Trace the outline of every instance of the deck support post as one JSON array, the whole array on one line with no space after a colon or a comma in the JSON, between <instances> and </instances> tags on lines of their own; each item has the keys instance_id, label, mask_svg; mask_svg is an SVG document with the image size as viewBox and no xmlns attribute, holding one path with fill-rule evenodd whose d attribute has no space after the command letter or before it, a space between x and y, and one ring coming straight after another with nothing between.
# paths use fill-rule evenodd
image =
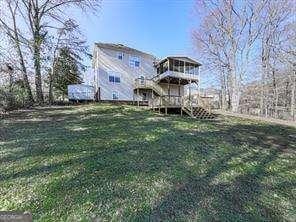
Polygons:
<instances>
[{"instance_id":1,"label":"deck support post","mask_svg":"<svg viewBox=\"0 0 296 222\"><path fill-rule=\"evenodd\" d=\"M139 87L137 90L137 105L139 108L140 103L139 98Z\"/></svg>"},{"instance_id":2,"label":"deck support post","mask_svg":"<svg viewBox=\"0 0 296 222\"><path fill-rule=\"evenodd\" d=\"M181 81L179 77L179 81L178 84L179 82L178 88L179 102L179 103L181 106L182 108L182 104L181 93L181 86L180 81Z\"/></svg>"},{"instance_id":3,"label":"deck support post","mask_svg":"<svg viewBox=\"0 0 296 222\"><path fill-rule=\"evenodd\" d=\"M191 95L191 88L192 86L191 85L192 83L190 78L189 85L189 99L190 107L191 117L193 114L192 102Z\"/></svg>"},{"instance_id":4,"label":"deck support post","mask_svg":"<svg viewBox=\"0 0 296 222\"><path fill-rule=\"evenodd\" d=\"M168 90L169 100L170 98L171 91L170 84L170 79L168 77Z\"/></svg>"},{"instance_id":5,"label":"deck support post","mask_svg":"<svg viewBox=\"0 0 296 222\"><path fill-rule=\"evenodd\" d=\"M155 108L154 105L155 107L154 103L155 105L154 98L154 93L152 88L151 90L152 96L151 94L152 102L152 107L154 112Z\"/></svg>"}]
</instances>

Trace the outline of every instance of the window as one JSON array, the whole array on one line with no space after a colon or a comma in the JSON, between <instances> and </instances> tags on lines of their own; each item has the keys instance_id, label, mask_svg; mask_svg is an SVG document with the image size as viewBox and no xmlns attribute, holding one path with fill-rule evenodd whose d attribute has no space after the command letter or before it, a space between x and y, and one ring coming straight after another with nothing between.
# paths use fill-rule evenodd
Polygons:
<instances>
[{"instance_id":1,"label":"window","mask_svg":"<svg viewBox=\"0 0 296 222\"><path fill-rule=\"evenodd\" d=\"M114 83L115 81L115 77L113 76L109 76L109 82L110 82Z\"/></svg>"},{"instance_id":2,"label":"window","mask_svg":"<svg viewBox=\"0 0 296 222\"><path fill-rule=\"evenodd\" d=\"M164 73L164 72L168 71L168 61L167 61L163 63L163 68L162 72Z\"/></svg>"},{"instance_id":3,"label":"window","mask_svg":"<svg viewBox=\"0 0 296 222\"><path fill-rule=\"evenodd\" d=\"M123 60L124 54L123 52L119 52L117 53L117 57L119 60Z\"/></svg>"},{"instance_id":4,"label":"window","mask_svg":"<svg viewBox=\"0 0 296 222\"><path fill-rule=\"evenodd\" d=\"M142 74L139 79L140 79L140 84L143 85L144 85L145 81L145 78Z\"/></svg>"},{"instance_id":5,"label":"window","mask_svg":"<svg viewBox=\"0 0 296 222\"><path fill-rule=\"evenodd\" d=\"M192 64L189 68L189 74L192 74L193 76L194 72L194 66Z\"/></svg>"},{"instance_id":6,"label":"window","mask_svg":"<svg viewBox=\"0 0 296 222\"><path fill-rule=\"evenodd\" d=\"M111 74L113 75L109 75L109 82L112 83L120 83L120 77L117 75Z\"/></svg>"},{"instance_id":7,"label":"window","mask_svg":"<svg viewBox=\"0 0 296 222\"><path fill-rule=\"evenodd\" d=\"M182 73L184 73L184 61L179 61L178 71Z\"/></svg>"},{"instance_id":8,"label":"window","mask_svg":"<svg viewBox=\"0 0 296 222\"><path fill-rule=\"evenodd\" d=\"M173 60L173 69L172 71L184 73L184 61L178 60Z\"/></svg>"},{"instance_id":9,"label":"window","mask_svg":"<svg viewBox=\"0 0 296 222\"><path fill-rule=\"evenodd\" d=\"M177 60L173 60L173 71L178 72L178 67L179 61Z\"/></svg>"},{"instance_id":10,"label":"window","mask_svg":"<svg viewBox=\"0 0 296 222\"><path fill-rule=\"evenodd\" d=\"M188 63L187 64L186 62L186 66L185 73L188 74L194 74L194 69L195 71L194 64Z\"/></svg>"},{"instance_id":11,"label":"window","mask_svg":"<svg viewBox=\"0 0 296 222\"><path fill-rule=\"evenodd\" d=\"M199 75L199 68L200 67L196 66L194 68L194 73L195 75Z\"/></svg>"},{"instance_id":12,"label":"window","mask_svg":"<svg viewBox=\"0 0 296 222\"><path fill-rule=\"evenodd\" d=\"M115 76L115 83L120 83L120 77Z\"/></svg>"},{"instance_id":13,"label":"window","mask_svg":"<svg viewBox=\"0 0 296 222\"><path fill-rule=\"evenodd\" d=\"M130 56L129 63L130 67L140 67L140 61L139 57L135 56Z\"/></svg>"},{"instance_id":14,"label":"window","mask_svg":"<svg viewBox=\"0 0 296 222\"><path fill-rule=\"evenodd\" d=\"M168 61L166 61L162 63L159 65L158 72L158 74L161 74L166 72L167 70L168 72Z\"/></svg>"},{"instance_id":15,"label":"window","mask_svg":"<svg viewBox=\"0 0 296 222\"><path fill-rule=\"evenodd\" d=\"M114 100L118 100L119 98L119 93L117 91L113 91L112 94L112 99Z\"/></svg>"}]
</instances>

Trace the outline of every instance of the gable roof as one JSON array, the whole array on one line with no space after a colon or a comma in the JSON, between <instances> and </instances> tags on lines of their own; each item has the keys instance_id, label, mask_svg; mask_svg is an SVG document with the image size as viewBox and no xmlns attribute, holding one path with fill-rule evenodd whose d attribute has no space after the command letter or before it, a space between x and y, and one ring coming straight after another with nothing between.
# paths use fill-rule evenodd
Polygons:
<instances>
[{"instance_id":1,"label":"gable roof","mask_svg":"<svg viewBox=\"0 0 296 222\"><path fill-rule=\"evenodd\" d=\"M102 48L112 49L120 51L120 50L122 51L129 52L133 52L141 54L144 54L152 57L156 59L157 58L153 55L136 49L126 46L122 44L108 43L104 43L98 42L100 43L95 43L96 46Z\"/></svg>"}]
</instances>

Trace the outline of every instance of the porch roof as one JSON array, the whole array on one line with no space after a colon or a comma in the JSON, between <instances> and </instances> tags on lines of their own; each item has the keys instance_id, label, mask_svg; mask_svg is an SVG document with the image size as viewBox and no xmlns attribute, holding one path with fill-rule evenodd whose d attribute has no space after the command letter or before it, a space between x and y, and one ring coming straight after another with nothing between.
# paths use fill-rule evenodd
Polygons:
<instances>
[{"instance_id":1,"label":"porch roof","mask_svg":"<svg viewBox=\"0 0 296 222\"><path fill-rule=\"evenodd\" d=\"M155 64L155 68L156 67L165 61L165 60L172 59L183 61L187 62L192 63L198 66L201 66L202 64L191 58L186 56L169 56L167 57L166 57L162 59Z\"/></svg>"}]
</instances>

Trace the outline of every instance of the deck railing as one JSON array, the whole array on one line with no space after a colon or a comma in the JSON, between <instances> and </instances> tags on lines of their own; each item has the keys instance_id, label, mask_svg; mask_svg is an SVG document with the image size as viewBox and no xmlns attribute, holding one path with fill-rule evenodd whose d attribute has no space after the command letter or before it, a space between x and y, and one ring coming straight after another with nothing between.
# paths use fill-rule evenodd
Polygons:
<instances>
[{"instance_id":1,"label":"deck railing","mask_svg":"<svg viewBox=\"0 0 296 222\"><path fill-rule=\"evenodd\" d=\"M182 96L172 95L161 95L163 96L158 96L152 99L151 100L149 103L150 106L153 107L181 107L182 105Z\"/></svg>"},{"instance_id":2,"label":"deck railing","mask_svg":"<svg viewBox=\"0 0 296 222\"><path fill-rule=\"evenodd\" d=\"M146 88L152 89L160 96L164 95L165 93L163 89L151 79L142 78L138 78L136 79L135 80L135 89Z\"/></svg>"},{"instance_id":3,"label":"deck railing","mask_svg":"<svg viewBox=\"0 0 296 222\"><path fill-rule=\"evenodd\" d=\"M148 98L148 106L152 108L162 108L175 107L179 107L192 113L193 108L199 106L201 106L207 110L207 111L211 112L211 108L210 105L207 100L204 99L198 95L190 95L185 96L171 95L166 95L167 93L152 79L140 78L139 78L135 80L135 89L152 89L157 95L156 95L152 98Z\"/></svg>"},{"instance_id":4,"label":"deck railing","mask_svg":"<svg viewBox=\"0 0 296 222\"><path fill-rule=\"evenodd\" d=\"M156 81L156 82L164 78L169 77L171 77L178 78L191 80L190 79L193 81L197 81L199 79L199 75L195 74L183 73L184 72L170 71L166 71L166 72L159 74L158 74L151 79L155 81Z\"/></svg>"}]
</instances>

